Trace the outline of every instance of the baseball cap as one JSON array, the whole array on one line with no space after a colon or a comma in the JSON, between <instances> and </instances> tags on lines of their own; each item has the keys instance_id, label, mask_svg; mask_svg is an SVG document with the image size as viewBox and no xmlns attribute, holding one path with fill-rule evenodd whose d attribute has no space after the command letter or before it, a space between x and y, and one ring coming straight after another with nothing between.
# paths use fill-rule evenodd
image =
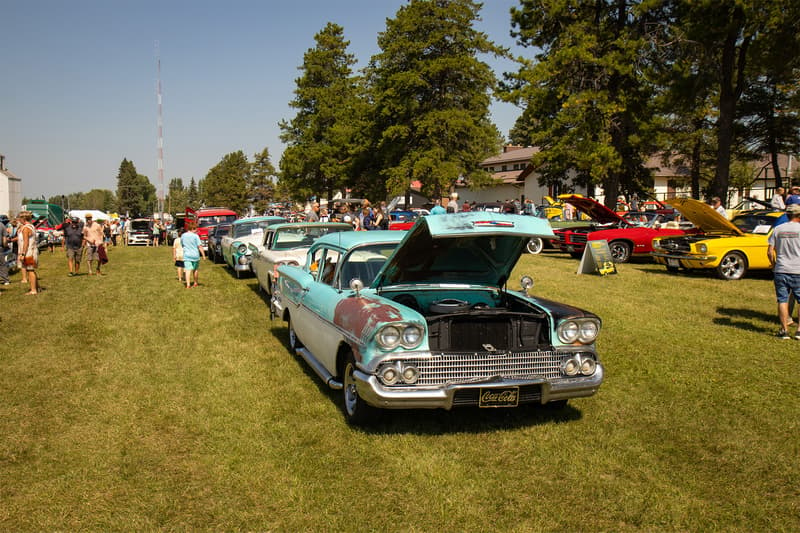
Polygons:
<instances>
[{"instance_id":1,"label":"baseball cap","mask_svg":"<svg viewBox=\"0 0 800 533\"><path fill-rule=\"evenodd\" d=\"M795 215L800 214L800 204L796 203L792 204L791 204L786 207L786 213L793 215Z\"/></svg>"}]
</instances>

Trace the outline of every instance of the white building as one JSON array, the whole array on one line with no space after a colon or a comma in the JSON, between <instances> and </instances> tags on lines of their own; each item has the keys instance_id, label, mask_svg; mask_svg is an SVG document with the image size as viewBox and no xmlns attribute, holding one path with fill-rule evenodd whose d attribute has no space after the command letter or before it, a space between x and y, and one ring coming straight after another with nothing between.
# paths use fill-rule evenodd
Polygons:
<instances>
[{"instance_id":1,"label":"white building","mask_svg":"<svg viewBox=\"0 0 800 533\"><path fill-rule=\"evenodd\" d=\"M5 156L0 154L0 214L4 214L12 218L17 215L21 209L21 204L22 196L21 179L8 170L5 165Z\"/></svg>"},{"instance_id":2,"label":"white building","mask_svg":"<svg viewBox=\"0 0 800 533\"><path fill-rule=\"evenodd\" d=\"M530 199L536 205L544 204L544 196L554 197L561 193L571 192L587 195L587 190L561 191L555 190L551 187L539 185L539 175L532 170L531 159L534 154L539 151L539 147L527 147L506 145L501 154L488 158L480 163L480 167L490 173L495 180L496 185L478 190L471 190L464 184L455 185L460 202L502 202L515 199L519 200ZM595 194L600 194L598 188Z\"/></svg>"},{"instance_id":3,"label":"white building","mask_svg":"<svg viewBox=\"0 0 800 533\"><path fill-rule=\"evenodd\" d=\"M533 169L530 163L532 156L539 151L539 147L504 146L502 153L484 160L479 166L494 176L496 185L473 191L464 184L456 184L456 190L459 195L459 201L476 202L502 202L508 199L531 199L535 205L542 205L544 196L554 197L561 193L572 192L587 195L587 190L556 190L552 187L542 186L538 183L539 176ZM663 156L657 155L651 157L644 165L651 170L653 178L652 195L659 200L664 201L677 196L689 196L691 192L691 181L689 169L675 160L665 162ZM731 187L727 198L722 201L729 208L750 197L765 200L770 199L774 193L774 173L768 157L753 164L753 178L751 184L741 190ZM792 181L796 183L794 168L798 166L793 157L780 154L778 160L785 185ZM602 187L596 186L593 197L600 202L604 200Z\"/></svg>"}]
</instances>

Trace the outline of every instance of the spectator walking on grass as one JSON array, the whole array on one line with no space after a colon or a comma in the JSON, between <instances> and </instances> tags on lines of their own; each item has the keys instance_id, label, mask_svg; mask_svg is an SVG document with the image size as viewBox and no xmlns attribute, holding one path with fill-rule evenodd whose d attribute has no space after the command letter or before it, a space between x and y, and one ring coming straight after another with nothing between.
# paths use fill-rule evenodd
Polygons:
<instances>
[{"instance_id":1,"label":"spectator walking on grass","mask_svg":"<svg viewBox=\"0 0 800 533\"><path fill-rule=\"evenodd\" d=\"M10 246L7 229L2 219L0 222L0 285L10 285L8 269L5 260L5 252Z\"/></svg>"},{"instance_id":2,"label":"spectator walking on grass","mask_svg":"<svg viewBox=\"0 0 800 533\"><path fill-rule=\"evenodd\" d=\"M205 253L202 247L200 239L195 232L195 223L188 226L187 230L180 238L184 259L185 284L186 288L194 287L198 287L199 283L199 276L198 272L201 255L205 260Z\"/></svg>"},{"instance_id":3,"label":"spectator walking on grass","mask_svg":"<svg viewBox=\"0 0 800 533\"><path fill-rule=\"evenodd\" d=\"M767 253L770 261L773 265L774 284L778 307L778 316L781 326L776 336L782 339L791 339L788 329L791 319L789 309L789 298L792 294L796 300L800 298L800 204L790 204L786 209L790 221L774 228L768 240L768 248ZM800 328L794 334L794 340L800 340ZM800 325L800 316L797 321Z\"/></svg>"},{"instance_id":4,"label":"spectator walking on grass","mask_svg":"<svg viewBox=\"0 0 800 533\"><path fill-rule=\"evenodd\" d=\"M178 231L178 237L173 242L173 256L174 264L177 269L177 279L182 282L184 278L184 254L182 245L180 237L184 234L184 229L181 227Z\"/></svg>"},{"instance_id":5,"label":"spectator walking on grass","mask_svg":"<svg viewBox=\"0 0 800 533\"><path fill-rule=\"evenodd\" d=\"M38 252L37 233L35 228L31 222L33 216L30 211L22 211L19 216L23 224L18 233L19 254L22 259L22 268L27 274L27 278L29 285L29 291L26 295L36 295L39 291L39 287L37 274L38 262Z\"/></svg>"},{"instance_id":6,"label":"spectator walking on grass","mask_svg":"<svg viewBox=\"0 0 800 533\"><path fill-rule=\"evenodd\" d=\"M77 217L71 217L68 222L65 222L62 227L63 234L62 247L66 252L68 268L68 276L74 276L79 274L83 248L83 226Z\"/></svg>"},{"instance_id":7,"label":"spectator walking on grass","mask_svg":"<svg viewBox=\"0 0 800 533\"><path fill-rule=\"evenodd\" d=\"M83 228L83 237L86 250L86 257L88 265L89 275L103 275L101 271L101 265L99 253L99 247L103 245L104 236L103 227L99 222L94 221L91 213L86 213L85 218L86 222ZM96 270L93 270L92 262L96 262Z\"/></svg>"}]
</instances>

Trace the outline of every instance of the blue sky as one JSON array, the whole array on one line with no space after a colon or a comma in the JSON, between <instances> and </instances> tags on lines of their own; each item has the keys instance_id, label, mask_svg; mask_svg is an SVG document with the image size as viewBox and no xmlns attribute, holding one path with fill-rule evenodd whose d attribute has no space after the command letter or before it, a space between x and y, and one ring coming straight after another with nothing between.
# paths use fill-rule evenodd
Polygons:
<instances>
[{"instance_id":1,"label":"blue sky","mask_svg":"<svg viewBox=\"0 0 800 533\"><path fill-rule=\"evenodd\" d=\"M377 37L405 0L241 0L217 1L161 0L0 0L2 24L0 55L0 153L6 156L6 167L22 179L23 195L32 198L88 191L95 188L116 189L116 176L123 157L133 161L137 169L159 188L157 162L156 41L160 57L164 131L164 182L174 177L201 179L225 154L242 149L249 158L266 147L276 168L284 146L280 143L278 121L294 116L289 106L305 50L314 46L313 36L330 21L341 25L360 69L378 49ZM517 0L485 0L478 28L500 45L512 47L509 11ZM505 136L520 112L512 105L497 103L492 106L492 119ZM485 58L499 76L514 67L510 62Z\"/></svg>"}]
</instances>

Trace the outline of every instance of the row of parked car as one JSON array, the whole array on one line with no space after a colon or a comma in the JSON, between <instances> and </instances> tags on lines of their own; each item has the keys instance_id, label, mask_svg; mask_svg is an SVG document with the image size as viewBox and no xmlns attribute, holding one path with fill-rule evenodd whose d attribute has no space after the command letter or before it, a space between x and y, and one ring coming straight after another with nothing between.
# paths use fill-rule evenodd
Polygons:
<instances>
[{"instance_id":1,"label":"row of parked car","mask_svg":"<svg viewBox=\"0 0 800 533\"><path fill-rule=\"evenodd\" d=\"M767 256L768 238L775 224L784 212L774 210L765 202L754 199L748 199L760 207L753 209L737 210L730 220L703 202L689 198L677 198L669 200L669 205L647 211L618 213L592 199L578 196L568 196L563 198L584 215L585 220L569 222L553 221L555 239L532 239L529 245L529 252L539 253L547 247L556 248L575 257L581 257L588 242L595 241L607 241L613 260L621 264L635 257L651 258L671 271L712 270L720 279L731 280L741 279L749 270L766 270L772 268Z\"/></svg>"},{"instance_id":2,"label":"row of parked car","mask_svg":"<svg viewBox=\"0 0 800 533\"><path fill-rule=\"evenodd\" d=\"M365 424L380 418L386 409L475 407L506 408L529 404L562 407L571 399L593 395L604 380L604 370L594 346L602 321L590 311L539 298L529 292L534 282L527 276L513 283L508 277L532 238L551 240L556 237L547 219L485 211L418 217L408 231L353 231L351 224L332 222L287 222L280 217L252 217L221 223L209 229L208 257L225 263L237 277L251 272L268 299L270 315L288 323L288 344L292 353L299 355L328 387L341 392L344 415L351 424Z\"/></svg>"}]
</instances>

